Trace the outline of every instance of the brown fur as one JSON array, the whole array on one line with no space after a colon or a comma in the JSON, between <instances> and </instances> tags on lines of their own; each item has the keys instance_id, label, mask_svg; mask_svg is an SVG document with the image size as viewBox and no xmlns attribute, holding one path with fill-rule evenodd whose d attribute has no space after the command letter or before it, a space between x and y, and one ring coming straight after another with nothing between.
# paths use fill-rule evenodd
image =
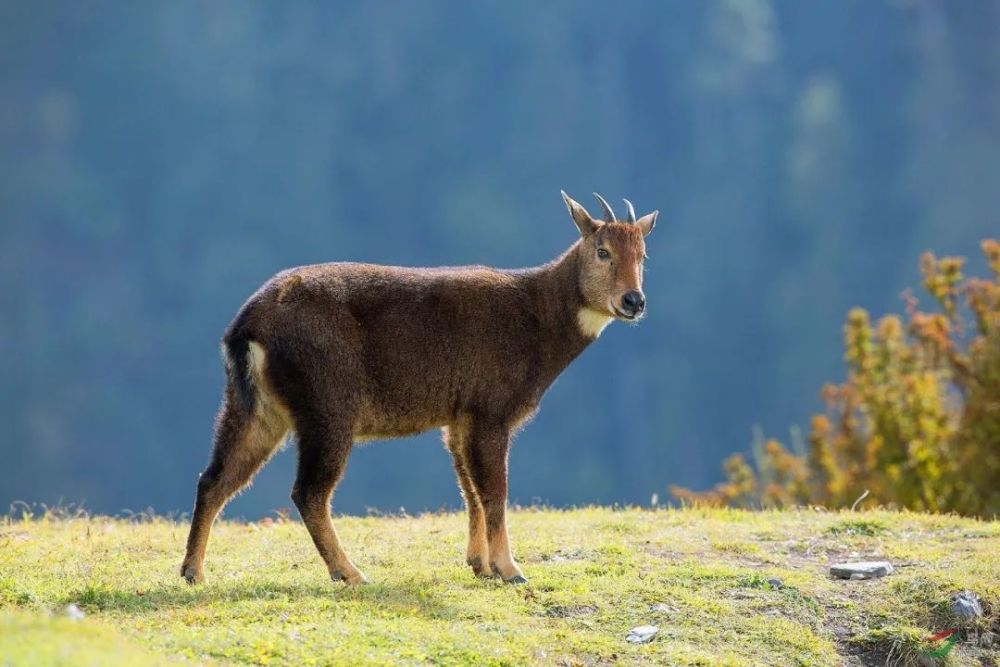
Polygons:
<instances>
[{"instance_id":1,"label":"brown fur","mask_svg":"<svg viewBox=\"0 0 1000 667\"><path fill-rule=\"evenodd\" d=\"M568 197L566 201L583 237L555 261L533 269L506 271L482 267L415 269L344 263L299 267L276 275L246 302L225 334L224 344L229 380L218 419L211 462L200 478L182 575L192 582L202 581L205 548L212 523L229 498L247 484L290 431L295 431L300 459L292 497L332 577L356 584L366 580L343 551L330 518L329 502L355 440L401 437L441 427L469 513L468 562L478 576L500 575L505 581L525 581L510 551L505 516L507 497L507 458L511 436L534 411L547 387L594 338L580 328L579 312L624 319L620 301L625 292L641 290L644 240L656 216L646 224L599 223ZM610 257L598 258L598 248L605 248Z\"/></svg>"}]
</instances>

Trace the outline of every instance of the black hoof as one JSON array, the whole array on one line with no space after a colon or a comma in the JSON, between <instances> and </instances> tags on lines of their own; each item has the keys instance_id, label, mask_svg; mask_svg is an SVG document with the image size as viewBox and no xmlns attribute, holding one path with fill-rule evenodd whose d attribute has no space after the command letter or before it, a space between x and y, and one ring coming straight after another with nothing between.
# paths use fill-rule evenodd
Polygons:
<instances>
[{"instance_id":1,"label":"black hoof","mask_svg":"<svg viewBox=\"0 0 1000 667\"><path fill-rule=\"evenodd\" d=\"M188 584L201 584L204 580L204 575L195 570L193 567L182 567L181 575Z\"/></svg>"},{"instance_id":2,"label":"black hoof","mask_svg":"<svg viewBox=\"0 0 1000 667\"><path fill-rule=\"evenodd\" d=\"M513 585L521 584L525 584L529 581L522 575L516 575L510 579L504 580L509 584L515 584Z\"/></svg>"}]
</instances>

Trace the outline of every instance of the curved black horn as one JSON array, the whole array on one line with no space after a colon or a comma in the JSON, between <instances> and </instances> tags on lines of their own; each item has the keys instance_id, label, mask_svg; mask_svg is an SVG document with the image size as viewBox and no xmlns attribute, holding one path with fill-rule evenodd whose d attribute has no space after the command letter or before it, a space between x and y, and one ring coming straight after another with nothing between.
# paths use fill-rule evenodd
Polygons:
<instances>
[{"instance_id":1,"label":"curved black horn","mask_svg":"<svg viewBox=\"0 0 1000 667\"><path fill-rule=\"evenodd\" d=\"M635 211L633 206L631 202L627 199L623 199L624 202L627 208L627 219L629 223L634 223L637 221Z\"/></svg>"},{"instance_id":2,"label":"curved black horn","mask_svg":"<svg viewBox=\"0 0 1000 667\"><path fill-rule=\"evenodd\" d=\"M602 196L595 192L594 195L599 202L604 212L604 220L607 222L615 222L617 218L616 218L615 214L606 200Z\"/></svg>"}]
</instances>

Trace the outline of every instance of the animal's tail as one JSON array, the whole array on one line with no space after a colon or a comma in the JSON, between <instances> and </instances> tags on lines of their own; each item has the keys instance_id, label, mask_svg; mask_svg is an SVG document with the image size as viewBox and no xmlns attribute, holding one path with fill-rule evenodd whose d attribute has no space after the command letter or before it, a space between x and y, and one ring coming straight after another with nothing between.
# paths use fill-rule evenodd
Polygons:
<instances>
[{"instance_id":1,"label":"animal's tail","mask_svg":"<svg viewBox=\"0 0 1000 667\"><path fill-rule=\"evenodd\" d=\"M256 390L250 356L251 352L250 344L251 339L246 330L246 309L237 316L226 333L223 340L223 351L228 381L233 393L236 404L247 416L253 413L256 401Z\"/></svg>"}]
</instances>

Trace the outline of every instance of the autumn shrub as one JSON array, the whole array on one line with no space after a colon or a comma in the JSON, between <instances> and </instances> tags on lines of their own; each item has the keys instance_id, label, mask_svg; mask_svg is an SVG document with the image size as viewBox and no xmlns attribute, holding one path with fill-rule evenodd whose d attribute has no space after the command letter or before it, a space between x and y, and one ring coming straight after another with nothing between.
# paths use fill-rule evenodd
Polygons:
<instances>
[{"instance_id":1,"label":"autumn shrub","mask_svg":"<svg viewBox=\"0 0 1000 667\"><path fill-rule=\"evenodd\" d=\"M850 311L844 329L846 382L824 386L821 393L826 412L812 417L808 439L796 453L773 439L756 446L752 463L737 453L724 462L726 481L703 493L673 487L672 493L682 501L743 507L778 507L798 505L849 506L867 490L868 502L917 510L988 516L1000 515L1000 242L988 239L981 244L993 277L989 280L964 277L964 259L926 254L920 259L924 286L937 306L929 313L921 310L915 297L906 294L906 318L889 314L873 324L867 312L859 308Z\"/></svg>"}]
</instances>

